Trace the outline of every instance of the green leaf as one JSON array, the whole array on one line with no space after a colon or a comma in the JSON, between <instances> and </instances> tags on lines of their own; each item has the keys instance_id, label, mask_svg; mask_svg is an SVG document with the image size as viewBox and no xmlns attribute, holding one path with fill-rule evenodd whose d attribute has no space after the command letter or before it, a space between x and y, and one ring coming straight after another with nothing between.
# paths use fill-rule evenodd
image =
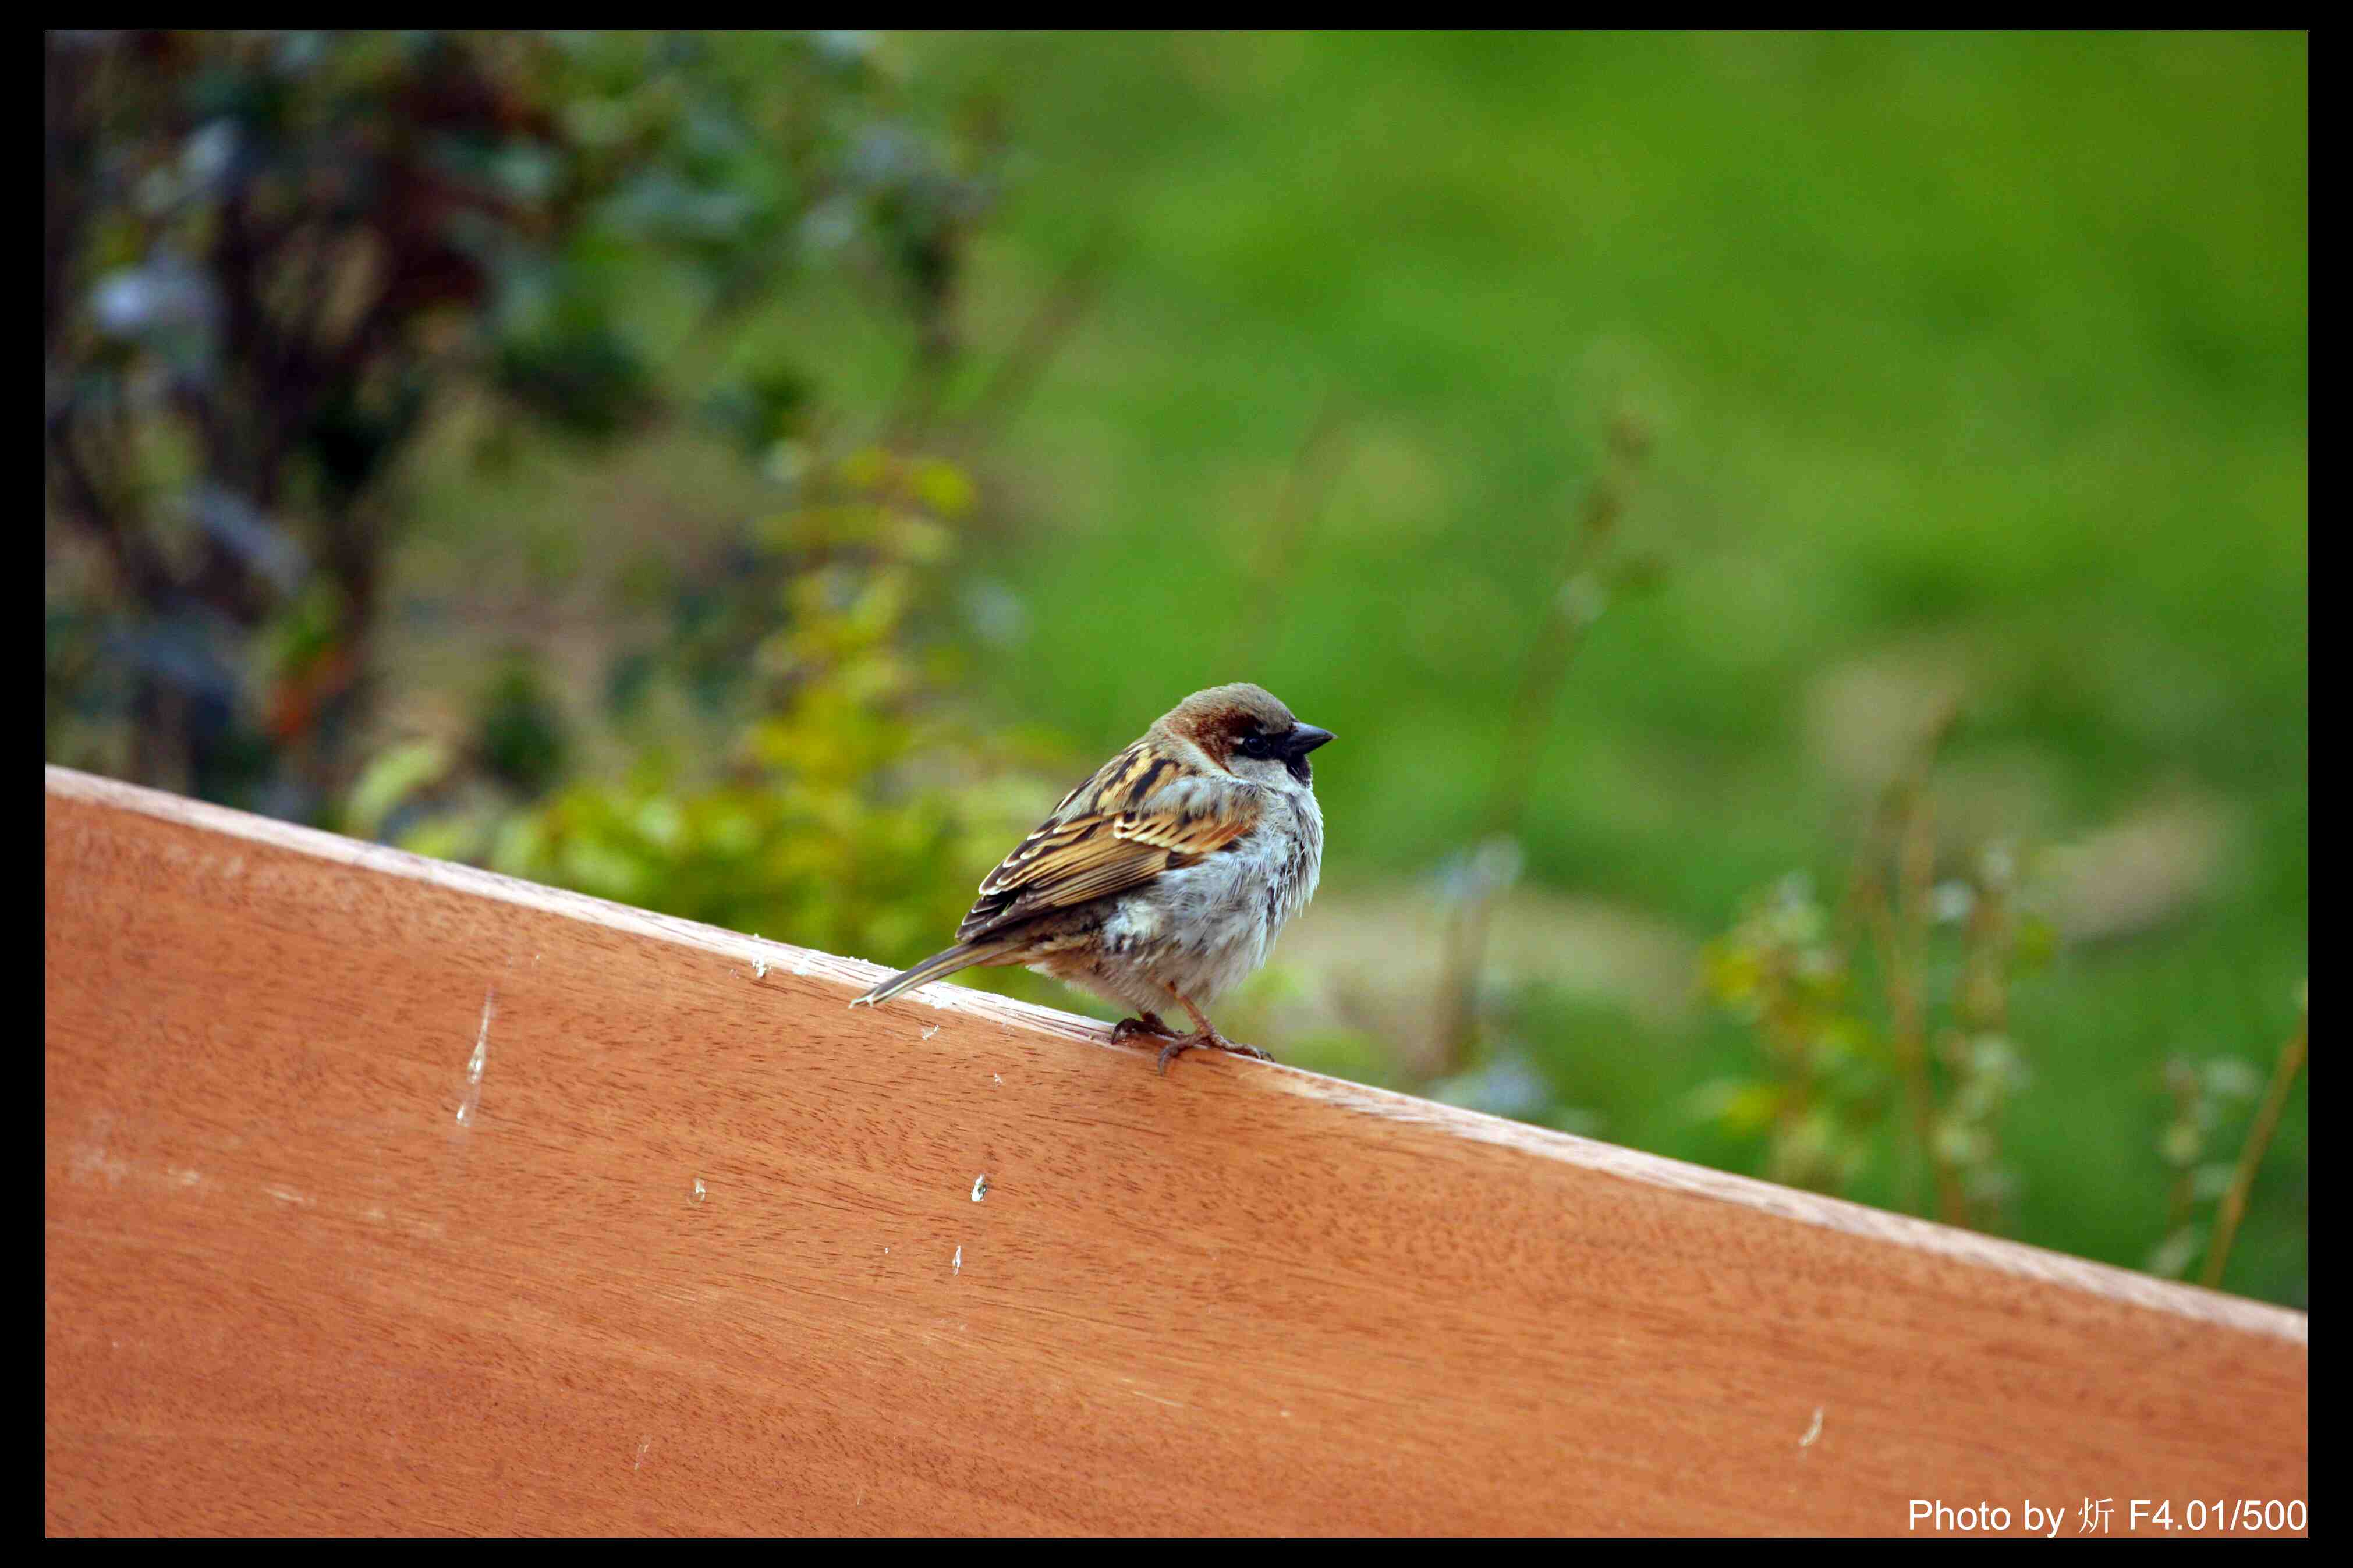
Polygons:
<instances>
[{"instance_id":1,"label":"green leaf","mask_svg":"<svg viewBox=\"0 0 2353 1568\"><path fill-rule=\"evenodd\" d=\"M386 818L413 792L438 781L448 773L453 759L448 748L429 739L396 746L376 757L362 773L346 799L344 830L355 837L377 838Z\"/></svg>"}]
</instances>

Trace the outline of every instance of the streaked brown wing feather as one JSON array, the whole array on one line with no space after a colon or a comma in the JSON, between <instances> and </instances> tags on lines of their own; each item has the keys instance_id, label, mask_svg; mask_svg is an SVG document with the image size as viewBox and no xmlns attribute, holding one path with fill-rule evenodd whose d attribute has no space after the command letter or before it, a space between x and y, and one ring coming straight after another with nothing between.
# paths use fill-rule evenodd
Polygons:
<instances>
[{"instance_id":1,"label":"streaked brown wing feather","mask_svg":"<svg viewBox=\"0 0 2353 1568\"><path fill-rule=\"evenodd\" d=\"M1192 791L1174 801L1169 788L1184 773L1177 762L1140 744L1120 754L1077 789L982 881L978 898L956 932L959 942L978 940L1028 918L1129 889L1169 869L1191 865L1246 834L1258 819L1256 799L1240 791L1205 806Z\"/></svg>"}]
</instances>

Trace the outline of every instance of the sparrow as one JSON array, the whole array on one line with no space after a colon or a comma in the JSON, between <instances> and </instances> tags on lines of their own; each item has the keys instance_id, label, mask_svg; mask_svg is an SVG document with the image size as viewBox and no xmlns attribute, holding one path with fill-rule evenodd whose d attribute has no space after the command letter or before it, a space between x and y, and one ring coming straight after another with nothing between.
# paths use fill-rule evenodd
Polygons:
<instances>
[{"instance_id":1,"label":"sparrow","mask_svg":"<svg viewBox=\"0 0 2353 1568\"><path fill-rule=\"evenodd\" d=\"M1112 1029L1114 1042L1147 1036L1164 1039L1158 1070L1189 1048L1215 1048L1264 1060L1268 1053L1219 1035L1203 1009L1262 964L1284 924L1310 901L1318 881L1324 833L1308 754L1335 738L1330 731L1298 721L1285 705L1261 687L1240 682L1200 690L1185 699L1073 791L985 879L952 946L879 984L849 1005L878 1005L912 988L974 966L1028 966L1136 1011ZM1191 1033L1172 1031L1159 1015L1173 1003L1190 1018Z\"/></svg>"}]
</instances>

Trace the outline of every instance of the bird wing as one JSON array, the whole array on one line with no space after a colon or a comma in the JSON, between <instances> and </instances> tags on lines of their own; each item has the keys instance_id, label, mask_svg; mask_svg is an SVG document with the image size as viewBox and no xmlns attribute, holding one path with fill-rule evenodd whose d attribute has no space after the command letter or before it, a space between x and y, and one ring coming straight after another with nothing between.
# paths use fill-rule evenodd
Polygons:
<instances>
[{"instance_id":1,"label":"bird wing","mask_svg":"<svg viewBox=\"0 0 2353 1568\"><path fill-rule=\"evenodd\" d=\"M1145 741L1121 753L1068 795L1053 812L982 881L977 900L957 931L960 943L979 940L1032 916L1125 891L1171 869L1183 868L1230 845L1257 824L1261 807L1255 791L1214 781Z\"/></svg>"}]
</instances>

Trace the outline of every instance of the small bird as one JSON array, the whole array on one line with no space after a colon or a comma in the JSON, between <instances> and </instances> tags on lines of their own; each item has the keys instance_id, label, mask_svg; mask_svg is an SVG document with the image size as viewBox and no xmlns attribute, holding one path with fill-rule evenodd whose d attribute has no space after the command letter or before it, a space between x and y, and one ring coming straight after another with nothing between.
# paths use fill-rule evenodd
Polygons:
<instances>
[{"instance_id":1,"label":"small bird","mask_svg":"<svg viewBox=\"0 0 2353 1568\"><path fill-rule=\"evenodd\" d=\"M1283 925L1309 901L1318 882L1324 833L1308 754L1333 739L1331 731L1296 721L1288 707L1261 687L1240 682L1193 693L1074 790L985 879L952 946L877 985L850 1005L880 1005L911 988L973 966L1027 965L1137 1011L1113 1026L1112 1038L1163 1037L1159 1071L1186 1049L1211 1047L1266 1060L1265 1051L1227 1039L1212 1026L1204 1007L1262 964ZM1173 1002L1189 1016L1194 1031L1177 1035L1158 1015Z\"/></svg>"}]
</instances>

